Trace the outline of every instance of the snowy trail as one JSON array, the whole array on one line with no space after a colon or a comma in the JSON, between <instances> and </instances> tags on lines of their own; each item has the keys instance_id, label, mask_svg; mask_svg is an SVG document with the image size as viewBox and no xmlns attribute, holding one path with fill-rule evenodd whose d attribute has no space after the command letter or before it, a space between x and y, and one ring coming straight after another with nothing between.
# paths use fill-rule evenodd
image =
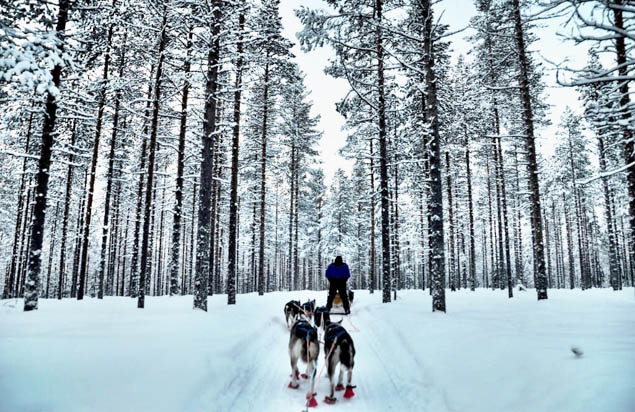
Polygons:
<instances>
[{"instance_id":1,"label":"snowy trail","mask_svg":"<svg viewBox=\"0 0 635 412\"><path fill-rule=\"evenodd\" d=\"M325 370L316 386L319 411L529 411L635 411L635 302L632 289L615 293L609 290L575 291L552 291L548 302L537 303L532 291L508 300L505 292L485 291L448 293L448 314L431 313L429 294L418 291L403 291L396 302L382 305L380 295L358 290L352 316L342 321L354 340L357 353L353 380L356 396L348 401L338 392L335 406L323 403L329 385ZM84 302L43 300L37 313L21 313L21 303L14 300L0 302L0 412L29 411L302 411L309 382L303 379L299 390L288 389L290 370L287 348L289 335L281 309L288 300L314 298L323 305L327 292L302 291L238 296L238 305L226 306L226 296L211 296L208 313L191 311L192 297L148 298L145 311L137 310L133 299L125 298L88 299ZM585 351L583 358L575 358L569 350L575 343ZM318 370L322 369L325 351L321 347Z\"/></svg>"},{"instance_id":2,"label":"snowy trail","mask_svg":"<svg viewBox=\"0 0 635 412\"><path fill-rule=\"evenodd\" d=\"M409 342L403 338L399 329L402 326L399 317L387 319L376 316L366 305L353 311L353 317L344 321L345 327L351 325L360 332L352 332L358 348L357 366L355 377L359 386L358 390L360 397L368 401L369 406L380 404L385 400L386 394L390 394L391 403L388 410L410 410L416 405L422 410L440 410L439 408L427 409L431 402L438 399L438 393L433 387L431 378L426 374L425 366L418 359ZM381 307L372 309L381 310Z\"/></svg>"},{"instance_id":3,"label":"snowy trail","mask_svg":"<svg viewBox=\"0 0 635 412\"><path fill-rule=\"evenodd\" d=\"M416 399L426 385L417 386L423 382L430 386L429 378L423 376L423 369L411 370L408 359L389 349L403 345L401 340L391 340L391 336L396 336L389 322L382 321L378 323L372 321L372 312L368 310L369 301L361 301L354 306L352 317L344 317L343 324L352 336L357 347L356 364L353 376L353 384L357 385L355 397L351 400L344 399L341 392L335 393L339 401L334 405L327 405L322 401L329 390L329 381L324 365L324 350L322 346L318 364L318 372L322 372L316 384L318 405L332 411L357 410L375 411L378 405L385 405L385 410L411 410L412 406L423 402ZM237 366L230 373L232 377L223 388L208 388L208 393L200 398L200 403L192 403L190 407L201 408L215 402L228 406L229 410L254 410L263 408L267 410L303 410L305 395L309 388L309 381L300 379L300 388L296 390L287 389L290 373L289 359L287 350L288 330L281 314L268 319L263 326L253 319L254 332L249 333L221 356L235 359ZM323 293L302 292L302 299L320 298ZM271 308L275 311L281 312L280 301L276 299L274 303L280 306ZM386 393L391 393L390 404L386 404ZM380 330L389 331L385 340ZM305 363L300 363L300 372L304 371ZM361 330L356 324L365 325Z\"/></svg>"}]
</instances>

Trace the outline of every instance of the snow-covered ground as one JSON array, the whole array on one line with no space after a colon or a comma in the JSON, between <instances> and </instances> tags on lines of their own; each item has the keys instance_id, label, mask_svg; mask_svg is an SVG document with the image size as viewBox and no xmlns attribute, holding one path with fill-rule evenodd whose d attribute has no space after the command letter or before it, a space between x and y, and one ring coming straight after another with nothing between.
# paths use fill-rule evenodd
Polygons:
<instances>
[{"instance_id":1,"label":"snow-covered ground","mask_svg":"<svg viewBox=\"0 0 635 412\"><path fill-rule=\"evenodd\" d=\"M355 398L346 401L338 391L336 406L322 402L329 383L324 371L317 385L318 410L347 411L635 411L635 296L632 288L618 292L608 290L572 291L551 290L548 302L537 302L533 291L520 292L510 301L504 291L463 291L447 294L448 314L432 313L429 294L419 291L403 291L395 303L382 304L380 295L358 290L352 316L342 323L354 338L357 352L353 383L357 385ZM82 302L41 300L38 312L23 313L21 300L0 301L0 411L301 411L308 382L303 381L299 390L287 389L290 371L287 349L288 333L281 310L286 300L314 298L324 305L327 292L304 291L238 296L238 305L228 307L225 295L210 297L208 313L191 310L192 297L147 297L145 310L136 310L136 301L129 298L88 299ZM584 355L575 357L570 347L579 347ZM320 370L323 363L323 352L318 360Z\"/></svg>"}]
</instances>

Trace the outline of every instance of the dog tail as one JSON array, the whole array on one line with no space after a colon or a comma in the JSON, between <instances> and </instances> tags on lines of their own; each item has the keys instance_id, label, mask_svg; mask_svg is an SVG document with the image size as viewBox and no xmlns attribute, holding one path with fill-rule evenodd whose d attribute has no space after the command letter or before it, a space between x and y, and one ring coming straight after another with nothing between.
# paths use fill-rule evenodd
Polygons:
<instances>
[{"instance_id":1,"label":"dog tail","mask_svg":"<svg viewBox=\"0 0 635 412\"><path fill-rule=\"evenodd\" d=\"M355 350L352 342L348 339L342 339L340 345L341 349L340 356L342 364L348 368L348 369L352 369L354 366L354 362Z\"/></svg>"}]
</instances>

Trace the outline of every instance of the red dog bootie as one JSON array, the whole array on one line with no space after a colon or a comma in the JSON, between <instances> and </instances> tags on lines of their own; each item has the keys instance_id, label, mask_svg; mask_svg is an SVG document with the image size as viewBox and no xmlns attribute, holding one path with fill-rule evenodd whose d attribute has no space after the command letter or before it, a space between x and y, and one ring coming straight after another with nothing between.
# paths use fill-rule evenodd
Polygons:
<instances>
[{"instance_id":1,"label":"red dog bootie","mask_svg":"<svg viewBox=\"0 0 635 412\"><path fill-rule=\"evenodd\" d=\"M307 374L303 373L300 375L303 379L307 379L309 378Z\"/></svg>"},{"instance_id":2,"label":"red dog bootie","mask_svg":"<svg viewBox=\"0 0 635 412\"><path fill-rule=\"evenodd\" d=\"M348 385L344 394L344 398L349 399L353 397L355 395L353 391L354 386Z\"/></svg>"},{"instance_id":3,"label":"red dog bootie","mask_svg":"<svg viewBox=\"0 0 635 412\"><path fill-rule=\"evenodd\" d=\"M288 387L289 388L294 389L298 389L299 385L297 382L294 386L292 382L289 382Z\"/></svg>"},{"instance_id":4,"label":"red dog bootie","mask_svg":"<svg viewBox=\"0 0 635 412\"><path fill-rule=\"evenodd\" d=\"M312 397L308 400L308 402L307 406L310 407L317 407L318 405L318 404L314 396L310 396Z\"/></svg>"},{"instance_id":5,"label":"red dog bootie","mask_svg":"<svg viewBox=\"0 0 635 412\"><path fill-rule=\"evenodd\" d=\"M337 384L337 385L335 389L337 391L341 391L345 390L345 389L344 385L340 384Z\"/></svg>"},{"instance_id":6,"label":"red dog bootie","mask_svg":"<svg viewBox=\"0 0 635 412\"><path fill-rule=\"evenodd\" d=\"M334 397L332 398L328 396L325 396L324 401L326 403L332 405L336 403L337 399Z\"/></svg>"}]
</instances>

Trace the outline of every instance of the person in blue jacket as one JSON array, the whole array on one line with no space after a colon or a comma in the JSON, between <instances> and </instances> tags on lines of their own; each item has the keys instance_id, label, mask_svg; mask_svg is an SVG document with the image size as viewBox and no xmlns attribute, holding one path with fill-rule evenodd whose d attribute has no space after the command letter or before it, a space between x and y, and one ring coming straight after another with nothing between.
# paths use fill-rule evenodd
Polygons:
<instances>
[{"instance_id":1,"label":"person in blue jacket","mask_svg":"<svg viewBox=\"0 0 635 412\"><path fill-rule=\"evenodd\" d=\"M329 265L326 271L326 277L329 281L329 291L326 308L330 312L335 294L339 292L344 308L346 314L350 314L350 307L347 292L347 288L346 284L349 277L350 279L350 271L348 265L344 263L341 256L337 256L332 264Z\"/></svg>"}]
</instances>

